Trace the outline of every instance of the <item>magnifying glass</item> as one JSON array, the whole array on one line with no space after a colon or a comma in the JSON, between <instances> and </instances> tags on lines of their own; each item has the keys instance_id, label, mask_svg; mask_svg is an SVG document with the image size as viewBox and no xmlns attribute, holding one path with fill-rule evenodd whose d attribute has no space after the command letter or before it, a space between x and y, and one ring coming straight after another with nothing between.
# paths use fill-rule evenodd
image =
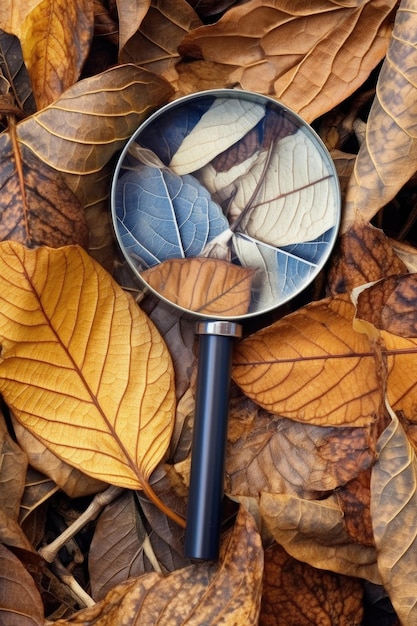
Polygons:
<instances>
[{"instance_id":1,"label":"magnifying glass","mask_svg":"<svg viewBox=\"0 0 417 626\"><path fill-rule=\"evenodd\" d=\"M125 147L117 163L111 191L112 218L117 241L130 268L148 290L175 309L196 319L199 338L199 351L189 493L185 537L185 556L195 559L216 560L219 554L231 365L234 341L242 335L242 321L280 307L304 290L316 277L328 259L336 239L339 226L341 205L338 177L330 155L315 131L294 112L271 98L244 90L220 89L195 93L167 104L149 117L137 130Z\"/></svg>"}]
</instances>

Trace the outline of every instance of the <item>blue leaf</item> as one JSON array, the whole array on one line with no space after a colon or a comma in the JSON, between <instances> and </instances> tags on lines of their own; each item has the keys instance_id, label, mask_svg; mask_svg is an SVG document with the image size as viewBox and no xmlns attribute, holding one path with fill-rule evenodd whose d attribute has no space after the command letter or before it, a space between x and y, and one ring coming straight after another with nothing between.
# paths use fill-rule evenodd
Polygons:
<instances>
[{"instance_id":1,"label":"blue leaf","mask_svg":"<svg viewBox=\"0 0 417 626\"><path fill-rule=\"evenodd\" d=\"M136 258L141 270L152 266L169 258L180 258L198 256L206 244L228 227L228 222L221 209L211 198L207 190L191 175L180 176L165 168L161 169L145 165L141 165L121 176L117 184L116 201L117 222L121 241L128 254Z\"/></svg>"}]
</instances>

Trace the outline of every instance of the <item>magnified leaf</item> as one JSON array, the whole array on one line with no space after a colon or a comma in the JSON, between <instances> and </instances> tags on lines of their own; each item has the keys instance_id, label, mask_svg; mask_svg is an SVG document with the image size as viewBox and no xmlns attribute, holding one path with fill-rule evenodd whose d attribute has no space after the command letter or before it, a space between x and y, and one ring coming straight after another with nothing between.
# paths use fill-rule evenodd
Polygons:
<instances>
[{"instance_id":1,"label":"magnified leaf","mask_svg":"<svg viewBox=\"0 0 417 626\"><path fill-rule=\"evenodd\" d=\"M224 260L211 258L191 258L187 259L171 259L141 273L144 280L162 296L176 305L189 310L210 315L218 315L227 317L247 314L251 296L251 282L254 274L254 270L235 265Z\"/></svg>"},{"instance_id":2,"label":"magnified leaf","mask_svg":"<svg viewBox=\"0 0 417 626\"><path fill-rule=\"evenodd\" d=\"M266 115L264 106L248 100L218 97L192 130L184 139L180 146L171 159L170 166L177 174L184 174L192 172L207 164L216 156L231 146L239 140L259 122Z\"/></svg>"},{"instance_id":3,"label":"magnified leaf","mask_svg":"<svg viewBox=\"0 0 417 626\"><path fill-rule=\"evenodd\" d=\"M262 152L250 171L235 183L236 192L230 205L230 210L243 213L239 229L256 239L275 246L282 246L314 240L335 225L338 219L337 212L339 202L337 189L331 171L315 145L302 129L294 134L278 140L272 150Z\"/></svg>"},{"instance_id":4,"label":"magnified leaf","mask_svg":"<svg viewBox=\"0 0 417 626\"><path fill-rule=\"evenodd\" d=\"M334 299L327 299L313 303L289 315L243 340L235 347L232 377L246 395L268 410L290 418L318 425L348 425L363 426L371 423L379 413L381 402L381 383L378 363L372 349L370 341L366 335L353 330L354 307L348 299L341 296Z\"/></svg>"},{"instance_id":5,"label":"magnified leaf","mask_svg":"<svg viewBox=\"0 0 417 626\"><path fill-rule=\"evenodd\" d=\"M213 202L207 190L192 175L179 176L167 168L161 168L138 164L130 171L122 175L118 182L116 197L116 209L118 228L124 248L138 264L141 270L170 258L196 256L200 254L206 244L228 227L228 223L219 206Z\"/></svg>"},{"instance_id":6,"label":"magnified leaf","mask_svg":"<svg viewBox=\"0 0 417 626\"><path fill-rule=\"evenodd\" d=\"M29 250L14 242L1 242L0 247L0 278L1 288L0 309L2 353L0 363L0 391L17 419L58 456L88 474L113 485L146 490L146 481L168 446L172 429L175 407L173 373L168 351L154 326L128 295L78 246L69 246L56 249L40 248Z\"/></svg>"}]
</instances>

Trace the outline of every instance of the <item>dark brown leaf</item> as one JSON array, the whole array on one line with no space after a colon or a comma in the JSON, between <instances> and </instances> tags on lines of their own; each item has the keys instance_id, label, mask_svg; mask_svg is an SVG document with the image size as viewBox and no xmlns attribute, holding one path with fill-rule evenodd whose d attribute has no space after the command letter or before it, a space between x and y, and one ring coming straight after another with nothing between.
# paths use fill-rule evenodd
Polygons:
<instances>
[{"instance_id":1,"label":"dark brown leaf","mask_svg":"<svg viewBox=\"0 0 417 626\"><path fill-rule=\"evenodd\" d=\"M5 626L44 626L44 615L43 604L32 577L18 558L4 546L0 544L0 623Z\"/></svg>"}]
</instances>

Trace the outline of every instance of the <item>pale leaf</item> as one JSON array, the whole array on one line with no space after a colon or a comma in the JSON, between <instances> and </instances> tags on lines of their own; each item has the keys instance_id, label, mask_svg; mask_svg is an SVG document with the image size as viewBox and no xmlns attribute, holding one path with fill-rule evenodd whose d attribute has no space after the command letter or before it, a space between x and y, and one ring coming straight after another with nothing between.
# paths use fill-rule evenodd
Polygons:
<instances>
[{"instance_id":1,"label":"pale leaf","mask_svg":"<svg viewBox=\"0 0 417 626\"><path fill-rule=\"evenodd\" d=\"M0 310L2 351L0 365L0 391L17 419L58 456L91 476L115 485L137 489L144 488L146 480L167 449L172 429L175 406L173 371L169 354L162 339L148 318L99 265L76 245L55 249L41 248L29 250L14 242L1 242L0 247L0 277L1 289Z\"/></svg>"},{"instance_id":2,"label":"pale leaf","mask_svg":"<svg viewBox=\"0 0 417 626\"><path fill-rule=\"evenodd\" d=\"M371 513L375 540L378 557L378 566L384 586L403 626L414 626L417 619L417 585L415 577L415 557L417 545L417 462L415 454L397 418L391 411L392 422L381 435L378 444L379 455L372 472L371 489Z\"/></svg>"}]
</instances>

